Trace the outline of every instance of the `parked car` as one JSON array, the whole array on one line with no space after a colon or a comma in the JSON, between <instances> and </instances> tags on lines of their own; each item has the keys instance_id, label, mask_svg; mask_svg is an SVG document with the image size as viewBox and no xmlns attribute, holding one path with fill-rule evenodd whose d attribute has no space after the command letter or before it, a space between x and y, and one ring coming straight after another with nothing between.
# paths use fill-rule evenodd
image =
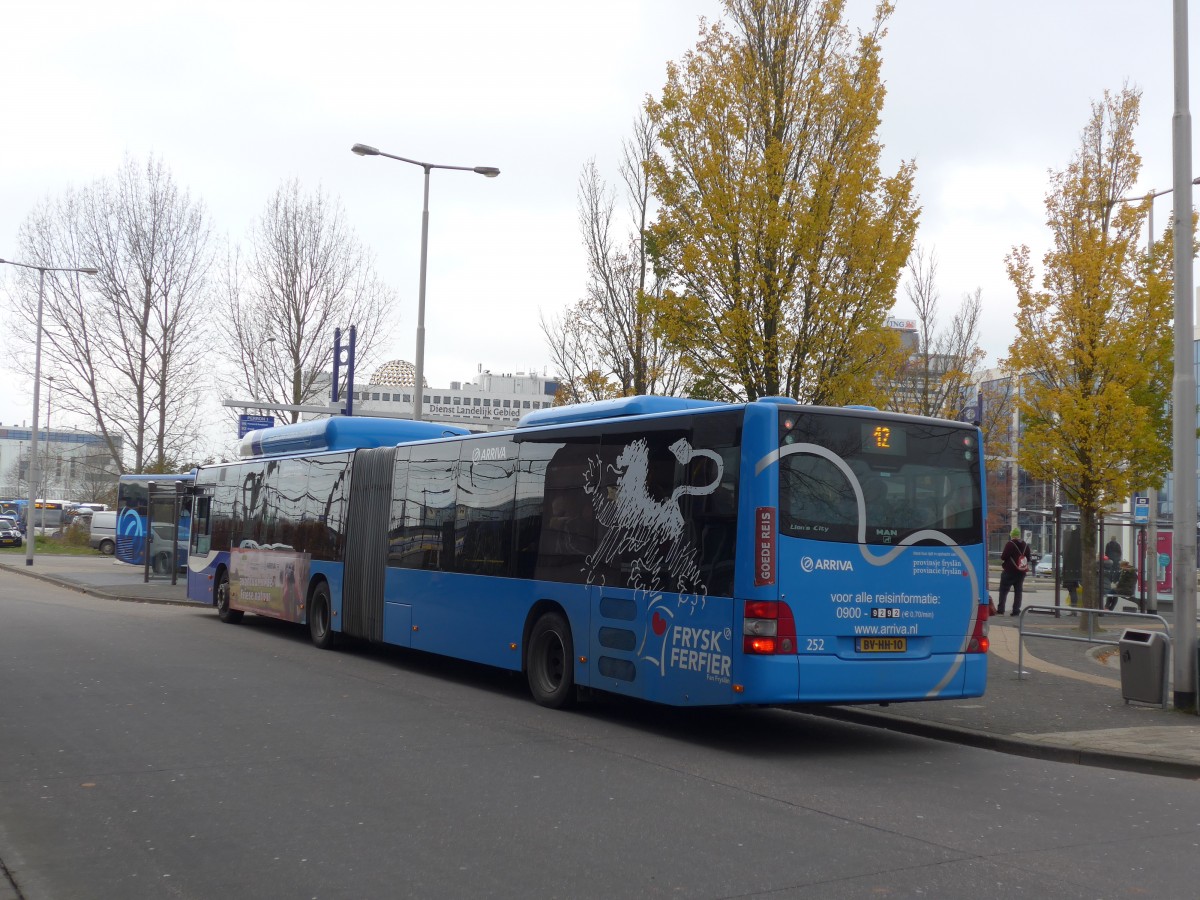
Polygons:
<instances>
[{"instance_id":1,"label":"parked car","mask_svg":"<svg viewBox=\"0 0 1200 900\"><path fill-rule=\"evenodd\" d=\"M0 546L12 546L19 547L23 545L23 540L18 521L14 518L9 516L0 516Z\"/></svg>"},{"instance_id":2,"label":"parked car","mask_svg":"<svg viewBox=\"0 0 1200 900\"><path fill-rule=\"evenodd\" d=\"M1034 571L1035 577L1053 577L1055 572L1054 559L1053 554L1044 554L1036 565Z\"/></svg>"},{"instance_id":3,"label":"parked car","mask_svg":"<svg viewBox=\"0 0 1200 900\"><path fill-rule=\"evenodd\" d=\"M98 511L91 516L89 545L106 555L111 555L115 552L116 544L116 529L117 515L116 511Z\"/></svg>"},{"instance_id":4,"label":"parked car","mask_svg":"<svg viewBox=\"0 0 1200 900\"><path fill-rule=\"evenodd\" d=\"M174 529L172 525L161 523L153 523L151 534L151 558L153 570L160 574L170 574L170 567L171 550L174 540ZM177 551L176 560L179 571L186 570L187 550L187 534L181 535Z\"/></svg>"}]
</instances>

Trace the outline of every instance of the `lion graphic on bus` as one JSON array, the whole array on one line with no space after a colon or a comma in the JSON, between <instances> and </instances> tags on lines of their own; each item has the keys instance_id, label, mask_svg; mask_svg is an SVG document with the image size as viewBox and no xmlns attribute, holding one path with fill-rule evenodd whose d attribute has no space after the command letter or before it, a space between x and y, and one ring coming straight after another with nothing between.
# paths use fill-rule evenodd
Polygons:
<instances>
[{"instance_id":1,"label":"lion graphic on bus","mask_svg":"<svg viewBox=\"0 0 1200 900\"><path fill-rule=\"evenodd\" d=\"M602 570L619 559L631 567L626 582L639 595L638 607L646 609L646 626L639 655L661 666L669 621L674 618L674 608L703 609L708 592L699 566L699 550L689 538L679 499L686 495L707 495L717 489L723 476L723 460L715 451L694 449L686 438L678 439L667 448L685 471L694 457L707 457L715 463L715 475L707 484L676 484L665 499L656 498L650 488L650 446L646 438L638 438L625 446L610 465L598 457L590 459L585 475L585 489L602 533L595 551L584 560L588 583L603 579ZM651 644L658 644L658 651L648 649Z\"/></svg>"}]
</instances>

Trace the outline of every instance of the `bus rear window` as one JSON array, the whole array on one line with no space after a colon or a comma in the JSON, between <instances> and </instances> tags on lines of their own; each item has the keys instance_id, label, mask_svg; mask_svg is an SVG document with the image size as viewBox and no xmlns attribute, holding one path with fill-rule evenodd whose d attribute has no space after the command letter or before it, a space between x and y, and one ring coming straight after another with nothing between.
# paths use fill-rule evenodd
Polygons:
<instances>
[{"instance_id":1,"label":"bus rear window","mask_svg":"<svg viewBox=\"0 0 1200 900\"><path fill-rule=\"evenodd\" d=\"M979 544L982 540L982 512L978 439L976 430L945 424L875 416L844 415L796 410L780 413L780 535L830 541L893 545L920 531L936 531L958 545Z\"/></svg>"}]
</instances>

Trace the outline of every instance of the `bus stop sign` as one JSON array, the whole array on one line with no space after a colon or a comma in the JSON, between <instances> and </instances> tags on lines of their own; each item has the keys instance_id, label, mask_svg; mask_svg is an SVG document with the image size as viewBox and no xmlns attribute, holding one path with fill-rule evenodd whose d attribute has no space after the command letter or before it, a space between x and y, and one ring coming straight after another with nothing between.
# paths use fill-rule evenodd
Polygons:
<instances>
[{"instance_id":1,"label":"bus stop sign","mask_svg":"<svg viewBox=\"0 0 1200 900\"><path fill-rule=\"evenodd\" d=\"M1134 499L1134 524L1148 524L1149 514L1149 497L1137 496Z\"/></svg>"},{"instance_id":2,"label":"bus stop sign","mask_svg":"<svg viewBox=\"0 0 1200 900\"><path fill-rule=\"evenodd\" d=\"M243 437L248 433L252 431L273 427L275 418L271 415L262 415L240 414L239 418L238 435L239 439Z\"/></svg>"}]
</instances>

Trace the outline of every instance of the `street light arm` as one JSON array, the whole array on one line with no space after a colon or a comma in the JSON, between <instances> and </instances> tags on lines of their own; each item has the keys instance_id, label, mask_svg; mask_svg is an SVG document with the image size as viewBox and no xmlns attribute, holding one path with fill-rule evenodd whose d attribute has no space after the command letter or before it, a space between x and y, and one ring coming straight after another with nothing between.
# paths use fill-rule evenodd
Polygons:
<instances>
[{"instance_id":1,"label":"street light arm","mask_svg":"<svg viewBox=\"0 0 1200 900\"><path fill-rule=\"evenodd\" d=\"M379 156L404 162L421 167L428 173L431 169L440 169L466 171L471 171L489 178L497 177L500 173L499 168L488 166L462 166L430 163L416 160L385 152L369 145L355 143L350 150L358 156Z\"/></svg>"},{"instance_id":2,"label":"street light arm","mask_svg":"<svg viewBox=\"0 0 1200 900\"><path fill-rule=\"evenodd\" d=\"M43 272L74 272L84 274L93 275L98 274L98 269L94 267L58 267L42 266L2 259L0 259L0 264L4 264L36 270Z\"/></svg>"},{"instance_id":3,"label":"street light arm","mask_svg":"<svg viewBox=\"0 0 1200 900\"><path fill-rule=\"evenodd\" d=\"M1110 205L1114 205L1118 203L1139 203L1148 199L1152 200L1162 196L1173 192L1175 188L1166 188L1168 189L1156 190L1152 189L1146 194L1135 196L1116 198L1110 201ZM1200 185L1200 176L1190 182L1194 185Z\"/></svg>"}]
</instances>

